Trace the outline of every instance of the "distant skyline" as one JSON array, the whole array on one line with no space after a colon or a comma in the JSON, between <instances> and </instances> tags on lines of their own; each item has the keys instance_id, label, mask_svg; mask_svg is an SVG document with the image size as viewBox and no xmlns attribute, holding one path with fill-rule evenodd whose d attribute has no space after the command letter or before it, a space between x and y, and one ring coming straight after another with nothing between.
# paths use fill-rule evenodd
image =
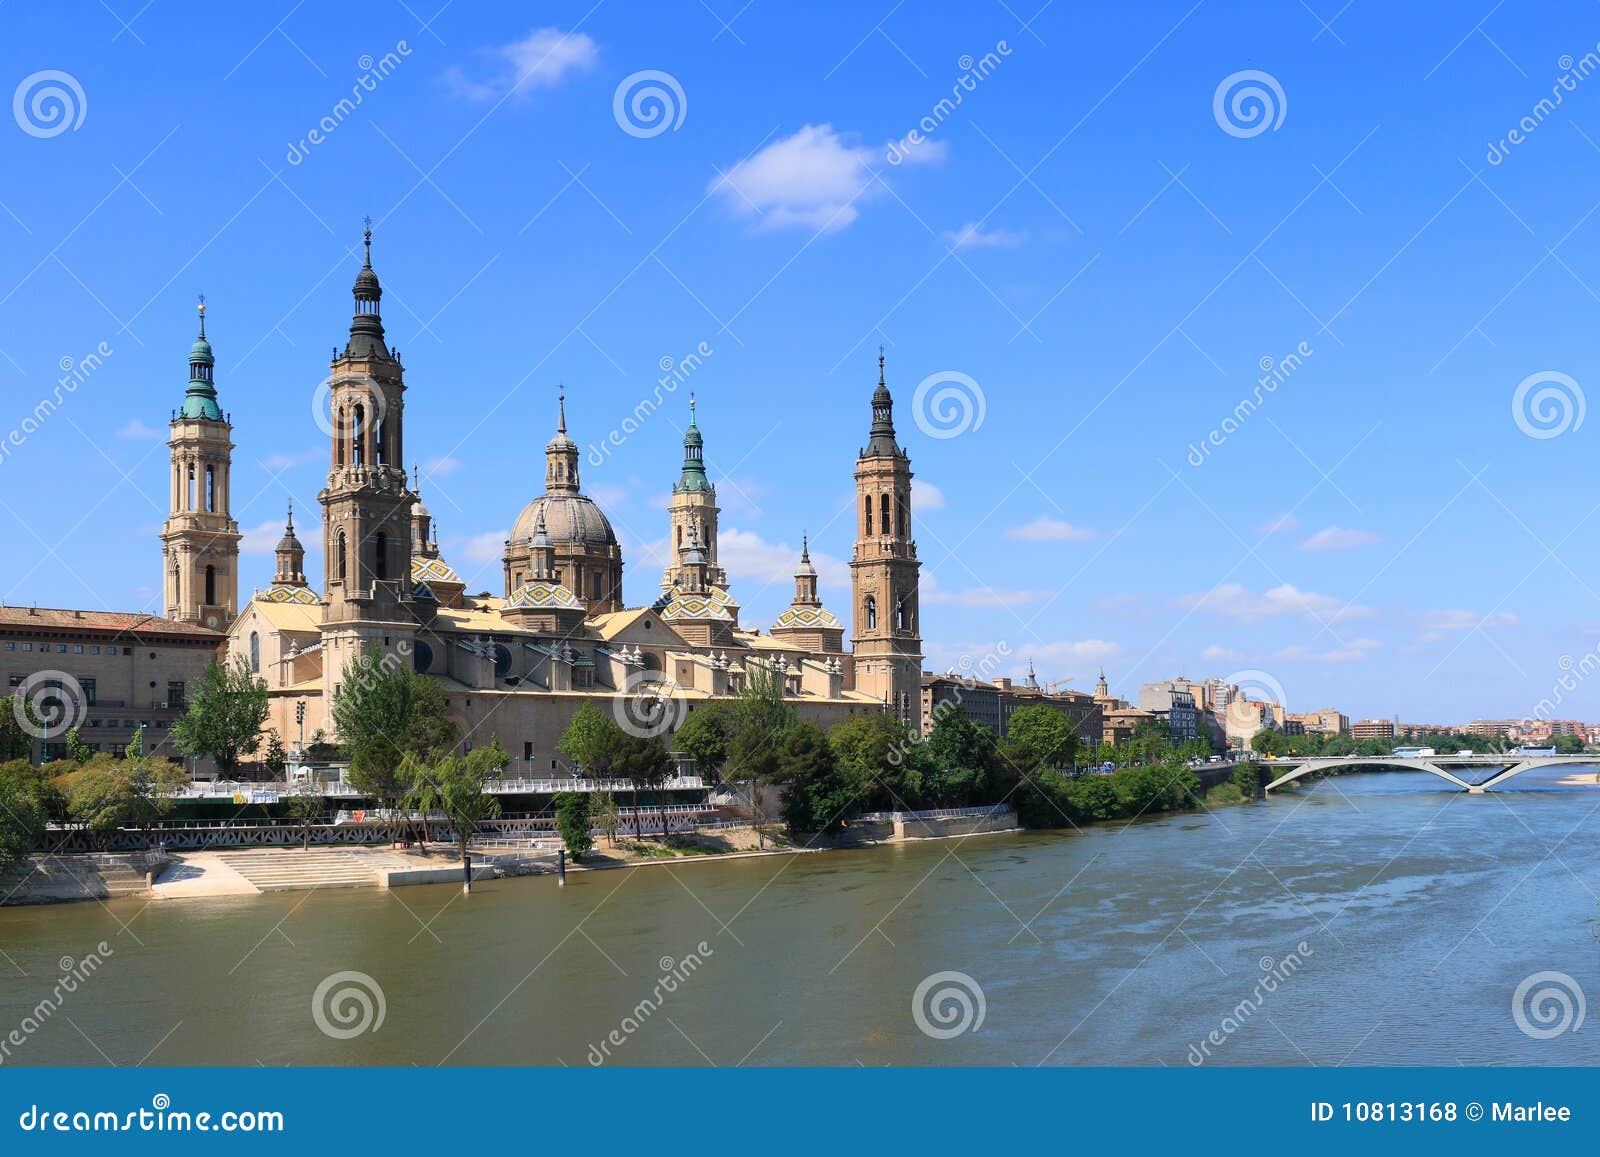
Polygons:
<instances>
[{"instance_id":1,"label":"distant skyline","mask_svg":"<svg viewBox=\"0 0 1600 1157\"><path fill-rule=\"evenodd\" d=\"M268 584L288 502L320 576L319 492L328 450L313 413L331 347L345 336L364 216L371 214L389 336L407 363L408 444L446 556L473 590L501 590L501 544L517 513L542 487L542 455L563 386L585 483L622 538L628 603L656 594L691 390L724 510L720 550L747 622L766 627L787 604L804 533L831 609L847 619L852 479L882 344L900 438L913 457L928 669L968 665L1090 689L1102 665L1115 693L1136 700L1140 682L1267 672L1291 709L1434 723L1523 716L1556 697L1559 718L1600 719L1600 686L1577 674L1600 661L1600 560L1586 392L1600 377L1600 19L1587 3L1422 15L1370 6L1158 4L1106 11L1008 5L787 8L722 0L667 11L591 4L276 6L230 16L112 2L66 22L50 9L9 8L0 79L14 98L0 131L0 498L4 602L160 613L158 529L167 505L166 418L183 396L197 293L204 291L220 398L235 424L234 509L246 538L241 594Z\"/></svg>"}]
</instances>

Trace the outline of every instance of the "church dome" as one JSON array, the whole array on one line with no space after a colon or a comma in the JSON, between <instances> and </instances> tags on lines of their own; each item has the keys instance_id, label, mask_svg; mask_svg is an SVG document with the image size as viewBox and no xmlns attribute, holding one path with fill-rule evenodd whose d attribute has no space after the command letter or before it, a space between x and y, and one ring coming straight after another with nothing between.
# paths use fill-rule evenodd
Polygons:
<instances>
[{"instance_id":1,"label":"church dome","mask_svg":"<svg viewBox=\"0 0 1600 1157\"><path fill-rule=\"evenodd\" d=\"M518 517L510 536L513 547L525 544L535 533L542 511L549 540L559 549L574 541L585 547L604 550L618 547L618 540L608 519L596 504L585 495L574 493L545 494L529 504Z\"/></svg>"}]
</instances>

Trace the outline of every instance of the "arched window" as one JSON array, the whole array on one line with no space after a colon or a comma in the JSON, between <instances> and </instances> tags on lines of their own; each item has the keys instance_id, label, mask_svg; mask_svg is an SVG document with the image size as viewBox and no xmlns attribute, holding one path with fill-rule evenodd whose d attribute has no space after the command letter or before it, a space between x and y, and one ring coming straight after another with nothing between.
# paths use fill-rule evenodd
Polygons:
<instances>
[{"instance_id":1,"label":"arched window","mask_svg":"<svg viewBox=\"0 0 1600 1157\"><path fill-rule=\"evenodd\" d=\"M249 660L251 673L259 673L260 667L260 637L258 632L252 632L249 641Z\"/></svg>"},{"instance_id":2,"label":"arched window","mask_svg":"<svg viewBox=\"0 0 1600 1157\"><path fill-rule=\"evenodd\" d=\"M865 601L865 617L868 630L875 630L877 626L877 610L875 596L868 595Z\"/></svg>"},{"instance_id":3,"label":"arched window","mask_svg":"<svg viewBox=\"0 0 1600 1157\"><path fill-rule=\"evenodd\" d=\"M897 524L896 534L901 537L907 537L909 532L909 516L908 501L904 495L898 495L896 504Z\"/></svg>"},{"instance_id":4,"label":"arched window","mask_svg":"<svg viewBox=\"0 0 1600 1157\"><path fill-rule=\"evenodd\" d=\"M205 468L205 511L213 514L216 510L216 484L215 467L208 464Z\"/></svg>"},{"instance_id":5,"label":"arched window","mask_svg":"<svg viewBox=\"0 0 1600 1157\"><path fill-rule=\"evenodd\" d=\"M387 446L389 431L389 424L386 418L379 424L377 451L377 460L379 464L386 464L389 460L387 450Z\"/></svg>"},{"instance_id":6,"label":"arched window","mask_svg":"<svg viewBox=\"0 0 1600 1157\"><path fill-rule=\"evenodd\" d=\"M365 465L365 449L364 445L365 429L365 420L364 407L358 403L354 408L351 426L352 454L352 461L354 465L359 466Z\"/></svg>"},{"instance_id":7,"label":"arched window","mask_svg":"<svg viewBox=\"0 0 1600 1157\"><path fill-rule=\"evenodd\" d=\"M865 529L865 534L870 537L873 533L873 504L871 494L864 497Z\"/></svg>"},{"instance_id":8,"label":"arched window","mask_svg":"<svg viewBox=\"0 0 1600 1157\"><path fill-rule=\"evenodd\" d=\"M887 492L880 495L881 509L881 533L887 536L892 533L890 509L890 498Z\"/></svg>"},{"instance_id":9,"label":"arched window","mask_svg":"<svg viewBox=\"0 0 1600 1157\"><path fill-rule=\"evenodd\" d=\"M335 465L341 467L345 465L346 456L343 438L335 438ZM347 421L347 411L341 406L338 410L335 425L335 430L344 430L348 428Z\"/></svg>"},{"instance_id":10,"label":"arched window","mask_svg":"<svg viewBox=\"0 0 1600 1157\"><path fill-rule=\"evenodd\" d=\"M897 630L903 631L908 629L908 625L906 605L904 598L896 600L895 613L895 626Z\"/></svg>"},{"instance_id":11,"label":"arched window","mask_svg":"<svg viewBox=\"0 0 1600 1157\"><path fill-rule=\"evenodd\" d=\"M186 469L186 496L185 509L192 511L196 509L196 479L194 467L190 464Z\"/></svg>"},{"instance_id":12,"label":"arched window","mask_svg":"<svg viewBox=\"0 0 1600 1157\"><path fill-rule=\"evenodd\" d=\"M207 605L215 605L216 597L215 568L209 564L205 569L205 601Z\"/></svg>"},{"instance_id":13,"label":"arched window","mask_svg":"<svg viewBox=\"0 0 1600 1157\"><path fill-rule=\"evenodd\" d=\"M345 531L338 532L336 554L336 576L342 582L347 578L347 559L346 538Z\"/></svg>"},{"instance_id":14,"label":"arched window","mask_svg":"<svg viewBox=\"0 0 1600 1157\"><path fill-rule=\"evenodd\" d=\"M388 547L386 533L378 532L374 537L374 575L379 580L386 580L388 576Z\"/></svg>"},{"instance_id":15,"label":"arched window","mask_svg":"<svg viewBox=\"0 0 1600 1157\"><path fill-rule=\"evenodd\" d=\"M599 572L594 572L591 576L591 597L593 601L599 601L601 597L601 576Z\"/></svg>"}]
</instances>

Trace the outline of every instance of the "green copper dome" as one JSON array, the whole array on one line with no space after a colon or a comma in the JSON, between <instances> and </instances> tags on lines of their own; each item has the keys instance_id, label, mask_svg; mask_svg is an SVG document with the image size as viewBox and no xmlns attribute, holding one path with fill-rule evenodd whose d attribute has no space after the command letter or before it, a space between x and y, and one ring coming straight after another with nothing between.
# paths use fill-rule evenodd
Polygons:
<instances>
[{"instance_id":1,"label":"green copper dome","mask_svg":"<svg viewBox=\"0 0 1600 1157\"><path fill-rule=\"evenodd\" d=\"M179 415L184 419L222 420L222 413L217 398L214 382L214 354L205 332L205 306L203 296L198 306L199 333L191 348L189 357L190 380Z\"/></svg>"},{"instance_id":2,"label":"green copper dome","mask_svg":"<svg viewBox=\"0 0 1600 1157\"><path fill-rule=\"evenodd\" d=\"M680 479L674 488L675 492L709 492L715 490L705 471L703 456L703 438L695 419L695 400L691 394L690 402L691 418L684 437L684 459Z\"/></svg>"}]
</instances>

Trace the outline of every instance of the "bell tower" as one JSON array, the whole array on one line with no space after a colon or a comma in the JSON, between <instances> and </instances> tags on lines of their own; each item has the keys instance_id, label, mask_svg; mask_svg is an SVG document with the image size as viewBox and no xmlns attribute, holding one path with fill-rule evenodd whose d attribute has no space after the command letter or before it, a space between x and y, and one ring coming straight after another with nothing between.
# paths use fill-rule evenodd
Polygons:
<instances>
[{"instance_id":1,"label":"bell tower","mask_svg":"<svg viewBox=\"0 0 1600 1157\"><path fill-rule=\"evenodd\" d=\"M345 349L334 352L327 384L331 462L326 486L318 496L324 510L324 638L332 653L328 669L332 678L371 641L407 653L416 622L411 603L412 510L417 498L408 488L403 455L404 370L398 355L388 351L380 315L381 285L371 263L370 219L365 234L365 260L353 286L354 312Z\"/></svg>"},{"instance_id":2,"label":"bell tower","mask_svg":"<svg viewBox=\"0 0 1600 1157\"><path fill-rule=\"evenodd\" d=\"M853 595L853 640L855 689L879 699L902 721L911 724L920 712L922 663L919 589L920 565L911 531L911 471L909 457L895 439L892 398L884 380L884 358L880 350L878 384L873 396L869 444L860 453L855 473L858 528L851 564Z\"/></svg>"},{"instance_id":3,"label":"bell tower","mask_svg":"<svg viewBox=\"0 0 1600 1157\"><path fill-rule=\"evenodd\" d=\"M692 394L690 400L690 420L684 436L684 457L680 478L673 486L669 507L671 539L669 549L670 562L663 575L662 588L668 591L685 580L685 570L680 560L692 529L696 535L705 564L704 578L706 585L725 588L728 582L726 573L717 563L718 514L715 485L710 482L704 463L704 440L696 421L696 403Z\"/></svg>"},{"instance_id":4,"label":"bell tower","mask_svg":"<svg viewBox=\"0 0 1600 1157\"><path fill-rule=\"evenodd\" d=\"M205 331L205 307L203 295L198 306L199 332L189 354L190 378L182 407L172 415L169 444L171 455L170 514L162 529L165 617L222 631L227 629L238 611L238 563L241 535L230 513L231 425L219 407L214 379L214 355Z\"/></svg>"}]
</instances>

